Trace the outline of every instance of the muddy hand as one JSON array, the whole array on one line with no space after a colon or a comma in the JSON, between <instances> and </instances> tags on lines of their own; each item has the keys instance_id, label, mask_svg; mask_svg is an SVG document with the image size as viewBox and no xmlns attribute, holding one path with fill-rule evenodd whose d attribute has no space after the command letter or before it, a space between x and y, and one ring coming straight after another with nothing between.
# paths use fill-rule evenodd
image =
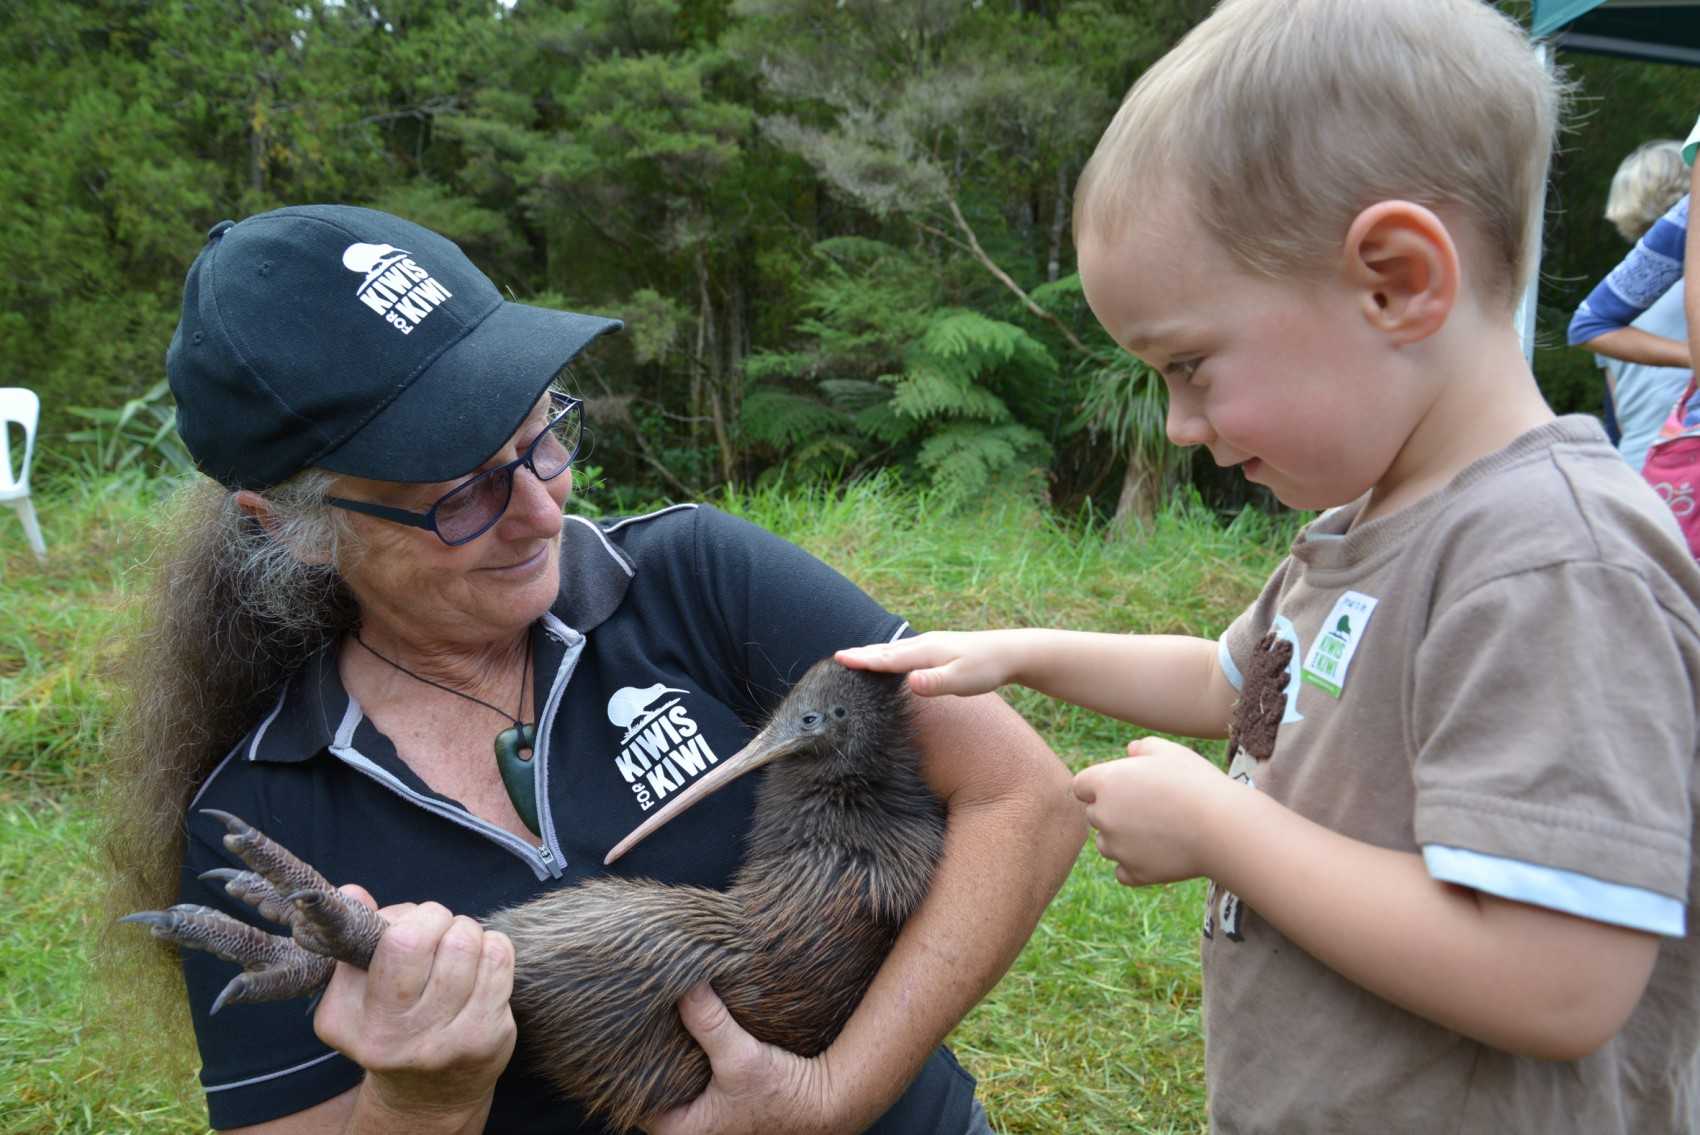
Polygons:
<instances>
[{"instance_id":1,"label":"muddy hand","mask_svg":"<svg viewBox=\"0 0 1700 1135\"><path fill-rule=\"evenodd\" d=\"M204 950L244 967L213 1002L213 1013L225 1004L280 1000L316 993L328 982L337 959L365 968L387 924L372 910L339 894L324 877L241 819L224 812L205 809L228 828L222 843L251 869L216 868L201 877L223 879L226 892L256 908L264 917L291 928L291 939L266 933L208 907L182 903L165 911L135 913L120 920L148 925L155 936L182 946Z\"/></svg>"}]
</instances>

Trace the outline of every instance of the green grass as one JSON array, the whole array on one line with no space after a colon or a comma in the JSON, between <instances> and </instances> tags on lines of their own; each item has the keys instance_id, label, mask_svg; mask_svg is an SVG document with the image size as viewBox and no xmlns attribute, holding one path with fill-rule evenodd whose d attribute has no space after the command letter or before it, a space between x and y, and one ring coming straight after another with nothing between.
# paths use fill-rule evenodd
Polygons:
<instances>
[{"instance_id":1,"label":"green grass","mask_svg":"<svg viewBox=\"0 0 1700 1135\"><path fill-rule=\"evenodd\" d=\"M147 524L161 501L161 487L134 478L53 487L37 502L49 547L49 565L38 568L8 513L0 517L0 778L0 894L5 895L7 928L0 941L0 1133L202 1132L206 1121L187 1042L141 1035L98 1023L90 957L98 906L91 790L100 775L100 740L112 710L109 667L128 631L126 604L142 583L149 551ZM1150 530L1113 541L1097 528L1062 524L1025 502L992 503L972 516L933 516L926 501L877 481L840 493L777 488L729 497L719 503L812 550L920 628L1025 625L1214 635L1251 597L1287 542L1292 526L1247 513L1227 527L1195 505L1172 506ZM976 1078L997 1130L1013 1133L1196 1132L1205 1129L1198 954L1202 883L1136 891L1115 884L1110 868L1088 846L1010 974L958 1027L950 1042ZM1072 768L1120 755L1131 729L1092 713L1016 689L1009 697Z\"/></svg>"}]
</instances>

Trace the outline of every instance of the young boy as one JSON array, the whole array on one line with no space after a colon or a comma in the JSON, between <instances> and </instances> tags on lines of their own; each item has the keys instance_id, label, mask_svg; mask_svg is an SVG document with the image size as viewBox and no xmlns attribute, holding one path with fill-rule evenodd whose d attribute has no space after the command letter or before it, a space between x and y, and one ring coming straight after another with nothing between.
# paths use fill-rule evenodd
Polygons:
<instances>
[{"instance_id":1,"label":"young boy","mask_svg":"<svg viewBox=\"0 0 1700 1135\"><path fill-rule=\"evenodd\" d=\"M1512 314L1527 275L1559 95L1518 28L1479 0L1229 0L1135 85L1080 179L1075 221L1081 277L1092 311L1117 342L1162 372L1170 394L1167 432L1319 517L1222 640L1018 630L936 634L841 653L846 664L905 671L920 695L969 694L1016 682L1160 732L1231 740L1227 774L1182 746L1149 736L1074 780L1102 851L1128 886L1209 876L1203 947L1208 1080L1213 1128L1223 1132L1663 1133L1700 1131L1700 956L1683 929L1694 881L1700 575L1663 504L1618 458L1593 418L1553 418L1523 357Z\"/></svg>"}]
</instances>

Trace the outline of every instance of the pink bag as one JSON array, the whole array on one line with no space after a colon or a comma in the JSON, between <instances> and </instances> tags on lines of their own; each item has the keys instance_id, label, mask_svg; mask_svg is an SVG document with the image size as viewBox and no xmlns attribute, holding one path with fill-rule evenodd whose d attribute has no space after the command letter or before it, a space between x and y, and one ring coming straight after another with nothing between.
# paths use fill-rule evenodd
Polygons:
<instances>
[{"instance_id":1,"label":"pink bag","mask_svg":"<svg viewBox=\"0 0 1700 1135\"><path fill-rule=\"evenodd\" d=\"M1684 424L1684 411L1700 383L1700 373L1696 374L1659 431L1658 437L1648 449L1642 474L1672 510L1693 554L1700 558L1700 503L1696 499L1700 484L1700 425L1688 426Z\"/></svg>"}]
</instances>

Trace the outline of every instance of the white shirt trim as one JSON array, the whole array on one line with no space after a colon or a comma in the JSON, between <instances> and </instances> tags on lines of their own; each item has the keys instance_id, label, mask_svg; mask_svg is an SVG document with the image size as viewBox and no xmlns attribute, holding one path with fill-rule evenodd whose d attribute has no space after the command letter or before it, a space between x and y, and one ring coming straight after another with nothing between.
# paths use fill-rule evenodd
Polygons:
<instances>
[{"instance_id":1,"label":"white shirt trim","mask_svg":"<svg viewBox=\"0 0 1700 1135\"><path fill-rule=\"evenodd\" d=\"M339 1055L338 1051L332 1050L321 1056L289 1068L229 1083L214 1085L203 1085L203 1092L210 1093L236 1089L250 1086L302 1071L331 1059Z\"/></svg>"},{"instance_id":2,"label":"white shirt trim","mask_svg":"<svg viewBox=\"0 0 1700 1135\"><path fill-rule=\"evenodd\" d=\"M1218 658L1219 664L1226 678L1235 690L1243 690L1244 678L1231 655L1225 636L1218 639Z\"/></svg>"},{"instance_id":3,"label":"white shirt trim","mask_svg":"<svg viewBox=\"0 0 1700 1135\"><path fill-rule=\"evenodd\" d=\"M622 552L613 546L600 526L585 518L577 516L567 516L565 520L582 524L595 534L604 549L628 577L635 577L635 569Z\"/></svg>"},{"instance_id":4,"label":"white shirt trim","mask_svg":"<svg viewBox=\"0 0 1700 1135\"><path fill-rule=\"evenodd\" d=\"M1423 846L1423 858L1430 875L1439 881L1467 886L1486 893L1598 921L1669 937L1685 937L1685 906L1680 900L1650 890L1608 882L1587 875L1445 845L1429 844Z\"/></svg>"}]
</instances>

